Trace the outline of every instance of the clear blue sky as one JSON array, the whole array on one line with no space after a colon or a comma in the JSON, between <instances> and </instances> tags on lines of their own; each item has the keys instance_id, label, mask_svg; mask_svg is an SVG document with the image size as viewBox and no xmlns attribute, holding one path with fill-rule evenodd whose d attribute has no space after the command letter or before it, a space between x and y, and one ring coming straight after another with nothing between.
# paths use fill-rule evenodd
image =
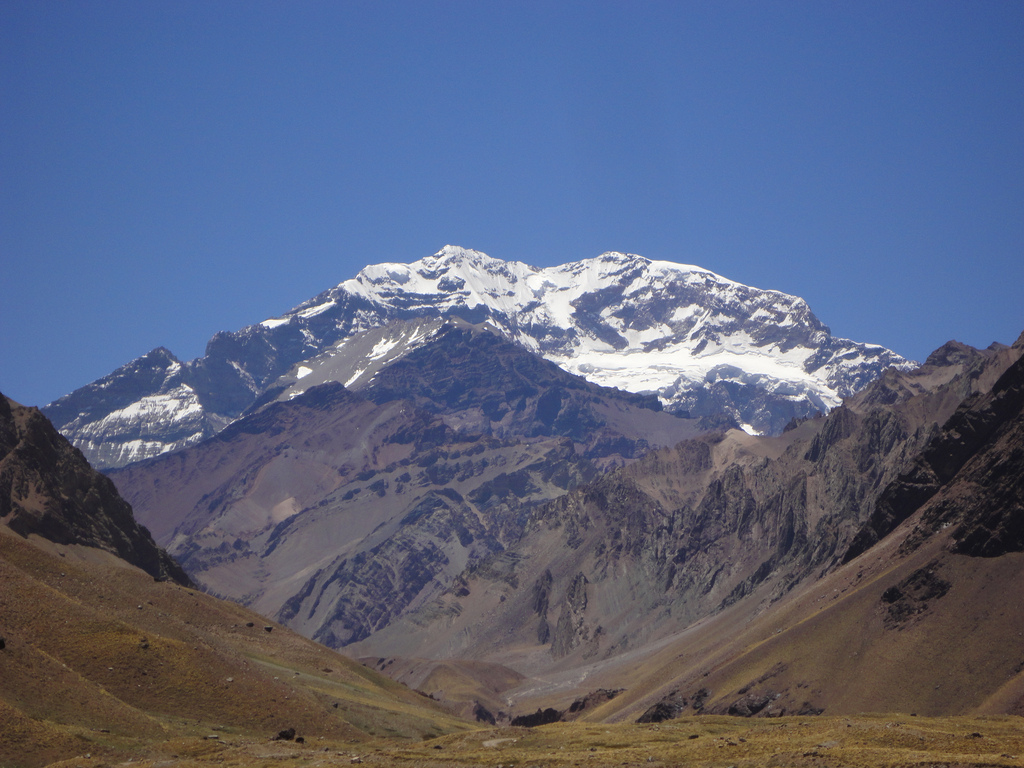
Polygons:
<instances>
[{"instance_id":1,"label":"clear blue sky","mask_svg":"<svg viewBox=\"0 0 1024 768\"><path fill-rule=\"evenodd\" d=\"M208 337L274 316L378 261L414 261L452 243L544 267L620 249L653 258L699 264L737 281L803 296L834 333L919 358L952 337L977 346L1014 341L1024 325L1024 2L1002 2L784 2L491 2L287 2L3 0L0 20L0 390L26 404L43 404L162 344L185 360L201 355Z\"/></svg>"}]
</instances>

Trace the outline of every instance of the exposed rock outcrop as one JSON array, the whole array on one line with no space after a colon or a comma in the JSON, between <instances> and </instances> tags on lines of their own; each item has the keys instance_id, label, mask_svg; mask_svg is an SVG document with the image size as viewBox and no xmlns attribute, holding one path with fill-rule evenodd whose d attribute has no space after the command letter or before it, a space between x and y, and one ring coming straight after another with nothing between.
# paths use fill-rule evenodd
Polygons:
<instances>
[{"instance_id":1,"label":"exposed rock outcrop","mask_svg":"<svg viewBox=\"0 0 1024 768\"><path fill-rule=\"evenodd\" d=\"M23 407L0 394L0 521L22 536L35 534L59 544L80 544L105 550L142 569L157 579L169 579L191 587L192 582L178 564L155 544L148 531L137 523L130 507L120 496L110 480L90 467L83 455L64 438L37 409Z\"/></svg>"},{"instance_id":2,"label":"exposed rock outcrop","mask_svg":"<svg viewBox=\"0 0 1024 768\"><path fill-rule=\"evenodd\" d=\"M1024 507L1020 501L1024 489L1024 359L1019 359L1002 374L989 391L975 393L966 398L932 438L910 467L882 491L873 513L853 541L844 559L849 561L886 535L934 498L935 502L907 544L912 546L945 524L957 523L954 551L979 556L996 556L1012 551L1024 551Z\"/></svg>"},{"instance_id":3,"label":"exposed rock outcrop","mask_svg":"<svg viewBox=\"0 0 1024 768\"><path fill-rule=\"evenodd\" d=\"M551 667L559 669L612 658L654 638L753 598L766 607L839 567L863 528L886 503L894 485L906 485L922 455L929 456L945 423L969 423L974 437L957 442L972 452L1007 433L1013 379L1022 348L1000 347L978 352L955 344L915 372L892 371L827 416L803 421L776 438L755 438L738 431L710 434L650 453L642 459L533 510L520 538L501 554L500 580L483 566L465 575L471 599L449 593L396 627L374 634L363 646L394 653L411 644L454 654L494 653L494 649L550 644ZM1014 541L1014 483L1021 472L1001 486L986 478L987 487L1008 489L1009 503L994 506L1003 517L957 533L957 541ZM984 406L1004 428L990 433L983 419L957 410ZM994 466L1012 466L1015 453L1003 451ZM485 611L497 629L476 619ZM937 525L958 521L936 516Z\"/></svg>"},{"instance_id":4,"label":"exposed rock outcrop","mask_svg":"<svg viewBox=\"0 0 1024 768\"><path fill-rule=\"evenodd\" d=\"M552 708L540 709L539 707L535 713L514 717L511 722L511 726L526 727L536 727L561 721L561 712L556 709Z\"/></svg>"}]
</instances>

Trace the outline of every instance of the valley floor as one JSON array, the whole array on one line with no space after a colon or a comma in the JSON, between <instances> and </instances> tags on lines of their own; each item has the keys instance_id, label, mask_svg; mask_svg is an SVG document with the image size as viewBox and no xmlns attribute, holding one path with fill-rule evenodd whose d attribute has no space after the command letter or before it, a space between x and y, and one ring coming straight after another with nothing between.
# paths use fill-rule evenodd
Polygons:
<instances>
[{"instance_id":1,"label":"valley floor","mask_svg":"<svg viewBox=\"0 0 1024 768\"><path fill-rule=\"evenodd\" d=\"M177 739L137 753L129 764L125 751L112 764L91 755L52 764L51 768L90 768L118 764L135 768L229 766L329 766L357 764L425 768L488 766L554 768L565 766L810 766L908 767L913 766L1024 766L1024 718L1007 716L929 718L909 715L880 714L848 717L796 717L751 720L726 717L693 717L651 725L624 724L610 725L558 724L534 728L491 728L452 734L417 742L386 741L349 743L307 737L306 743L259 740L225 731L203 737Z\"/></svg>"}]
</instances>

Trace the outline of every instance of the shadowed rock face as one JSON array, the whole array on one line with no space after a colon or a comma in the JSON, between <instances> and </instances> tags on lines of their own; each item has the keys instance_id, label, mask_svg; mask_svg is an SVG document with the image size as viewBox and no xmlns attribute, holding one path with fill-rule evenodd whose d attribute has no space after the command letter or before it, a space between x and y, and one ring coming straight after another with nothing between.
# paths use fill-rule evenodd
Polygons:
<instances>
[{"instance_id":1,"label":"shadowed rock face","mask_svg":"<svg viewBox=\"0 0 1024 768\"><path fill-rule=\"evenodd\" d=\"M689 711L692 703L692 712L701 713L704 709L704 704L711 692L704 688L696 692L692 701L680 691L672 691L650 707L637 719L637 723L656 723L677 718Z\"/></svg>"},{"instance_id":2,"label":"shadowed rock face","mask_svg":"<svg viewBox=\"0 0 1024 768\"><path fill-rule=\"evenodd\" d=\"M916 532L904 546L912 547L943 526L956 524L954 551L963 554L992 557L1024 550L1024 418L1024 361L1019 360L1003 373L990 390L967 397L907 470L882 491L874 512L854 540L844 559L849 561L888 534L911 515L934 499Z\"/></svg>"},{"instance_id":3,"label":"shadowed rock face","mask_svg":"<svg viewBox=\"0 0 1024 768\"><path fill-rule=\"evenodd\" d=\"M921 539L946 526L953 526L953 552L976 557L998 557L1007 553L1024 551L1024 359L1009 369L986 396L967 402L946 425L938 441L940 446L947 446L960 468L931 500L916 531L907 542L908 547L916 546Z\"/></svg>"},{"instance_id":4,"label":"shadowed rock face","mask_svg":"<svg viewBox=\"0 0 1024 768\"><path fill-rule=\"evenodd\" d=\"M584 452L599 457L603 449L637 458L651 447L643 438L628 438L606 425L607 418L599 409L609 399L633 409L661 412L662 405L656 396L634 394L599 386L565 372L556 365L484 329L452 323L430 344L419 348L380 371L363 392L367 398L380 404L398 399L409 399L418 407L435 414L459 414L460 431L497 436L498 438L566 436L585 446ZM622 445L609 446L618 439Z\"/></svg>"},{"instance_id":5,"label":"shadowed rock face","mask_svg":"<svg viewBox=\"0 0 1024 768\"><path fill-rule=\"evenodd\" d=\"M934 561L915 571L897 585L888 588L881 596L881 601L886 608L885 625L888 629L898 629L918 615L928 610L929 601L940 599L947 594L952 584L940 576L940 564Z\"/></svg>"},{"instance_id":6,"label":"shadowed rock face","mask_svg":"<svg viewBox=\"0 0 1024 768\"><path fill-rule=\"evenodd\" d=\"M177 563L155 544L148 531L135 521L131 508L120 496L110 480L90 467L81 453L56 431L47 419L35 408L26 408L0 395L0 520L23 537L34 533L58 544L80 544L106 550L139 567L157 579L169 579L191 587L191 581Z\"/></svg>"}]
</instances>

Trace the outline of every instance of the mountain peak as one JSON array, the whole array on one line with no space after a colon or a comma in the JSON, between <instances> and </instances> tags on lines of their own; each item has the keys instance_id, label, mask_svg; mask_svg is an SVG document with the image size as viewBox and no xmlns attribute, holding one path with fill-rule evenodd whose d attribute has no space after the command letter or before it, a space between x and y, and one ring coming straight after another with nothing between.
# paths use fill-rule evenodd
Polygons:
<instances>
[{"instance_id":1,"label":"mountain peak","mask_svg":"<svg viewBox=\"0 0 1024 768\"><path fill-rule=\"evenodd\" d=\"M492 273L505 269L510 263L475 250L452 245L447 245L432 256L424 258L409 265L422 275L426 276L440 271L447 270L459 273L476 270L486 273Z\"/></svg>"},{"instance_id":2,"label":"mountain peak","mask_svg":"<svg viewBox=\"0 0 1024 768\"><path fill-rule=\"evenodd\" d=\"M471 249L464 248L456 245L447 244L432 257L428 257L422 261L429 259L435 259L443 261L464 261L479 262L480 260L495 261L501 261L481 252Z\"/></svg>"},{"instance_id":3,"label":"mountain peak","mask_svg":"<svg viewBox=\"0 0 1024 768\"><path fill-rule=\"evenodd\" d=\"M908 367L909 362L882 347L835 338L801 298L732 281L703 268L611 250L595 258L541 268L449 244L430 256L408 263L377 263L280 316L234 332L215 335L202 358L172 370L172 364L152 365L138 393L125 381L121 400L103 399L100 408L69 401L61 414L47 412L63 430L83 432L76 440L97 445L97 432L108 432L108 424L92 428L117 409L131 444L115 456L141 458L181 446L183 424L210 432L230 422L290 375L351 337L401 320L460 318L472 324L489 323L504 337L599 385L658 395L666 407L696 416L727 415L758 433L778 433L792 419L831 408L878 376L888 366ZM158 408L166 424L176 424L174 441L154 440L152 430L135 419L139 411L156 412ZM342 383L356 379L358 371L343 372L334 367ZM382 337L380 344L398 343Z\"/></svg>"},{"instance_id":4,"label":"mountain peak","mask_svg":"<svg viewBox=\"0 0 1024 768\"><path fill-rule=\"evenodd\" d=\"M628 263L634 263L641 262L644 264L649 264L651 260L636 254L616 251L605 251L597 257L599 261L607 262Z\"/></svg>"}]
</instances>

